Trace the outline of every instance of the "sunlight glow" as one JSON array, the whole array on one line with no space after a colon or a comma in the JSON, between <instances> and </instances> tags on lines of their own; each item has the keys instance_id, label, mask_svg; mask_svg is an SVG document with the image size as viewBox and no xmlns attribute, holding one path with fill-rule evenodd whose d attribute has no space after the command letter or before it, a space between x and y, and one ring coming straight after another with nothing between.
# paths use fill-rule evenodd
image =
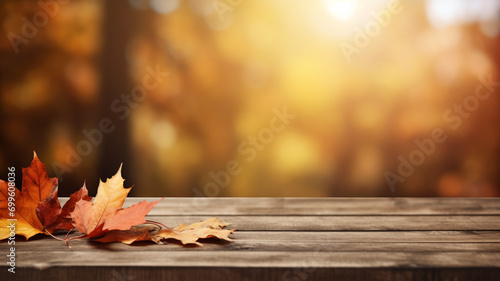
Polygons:
<instances>
[{"instance_id":1,"label":"sunlight glow","mask_svg":"<svg viewBox=\"0 0 500 281\"><path fill-rule=\"evenodd\" d=\"M427 15L431 24L435 27L442 28L452 25L468 24L469 23L478 22L497 21L499 17L500 7L500 2L496 0L477 0L473 1L461 0L427 0L426 5Z\"/></svg>"},{"instance_id":2,"label":"sunlight glow","mask_svg":"<svg viewBox=\"0 0 500 281\"><path fill-rule=\"evenodd\" d=\"M327 0L325 3L328 10L336 19L341 20L341 21L346 20L352 17L356 9L356 4L357 4L355 0Z\"/></svg>"}]
</instances>

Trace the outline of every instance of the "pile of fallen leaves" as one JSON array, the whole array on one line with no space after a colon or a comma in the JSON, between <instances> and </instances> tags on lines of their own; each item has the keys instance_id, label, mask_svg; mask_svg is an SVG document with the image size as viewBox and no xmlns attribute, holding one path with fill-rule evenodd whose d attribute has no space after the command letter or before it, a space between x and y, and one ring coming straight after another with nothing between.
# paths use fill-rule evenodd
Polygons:
<instances>
[{"instance_id":1,"label":"pile of fallen leaves","mask_svg":"<svg viewBox=\"0 0 500 281\"><path fill-rule=\"evenodd\" d=\"M90 238L103 243L119 241L128 244L138 241L152 241L158 243L166 243L166 239L175 239L185 244L195 244L201 246L197 239L204 238L217 238L232 241L228 236L236 230L222 229L229 224L221 222L217 218L213 218L187 226L183 224L171 229L159 222L146 220L146 216L153 207L161 200L150 202L142 201L123 210L122 206L131 188L124 188L123 184L124 180L121 175L121 167L115 175L104 182L100 181L95 199L89 196L85 185L79 190L71 195L69 199L62 208L58 199L58 178L49 178L44 164L40 161L35 153L34 158L30 166L22 169L22 187L21 191L14 187L15 195L8 192L8 183L0 179L0 240L10 238L10 231L7 225L13 222L8 219L15 219L16 234L24 236L28 239L37 234L46 234L63 241L67 244L69 240ZM53 235L57 231L67 231L65 238L60 238ZM9 197L13 197L15 205L14 213L9 202ZM75 229L81 234L68 236Z\"/></svg>"}]
</instances>

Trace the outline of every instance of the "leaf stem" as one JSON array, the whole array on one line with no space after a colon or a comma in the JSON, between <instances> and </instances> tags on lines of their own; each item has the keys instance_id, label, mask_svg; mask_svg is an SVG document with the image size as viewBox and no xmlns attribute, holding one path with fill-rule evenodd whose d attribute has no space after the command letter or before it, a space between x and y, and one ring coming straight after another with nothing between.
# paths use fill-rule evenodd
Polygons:
<instances>
[{"instance_id":1,"label":"leaf stem","mask_svg":"<svg viewBox=\"0 0 500 281\"><path fill-rule=\"evenodd\" d=\"M168 230L171 230L169 227L159 222L148 220L146 220L146 222L154 225L161 226L162 226Z\"/></svg>"},{"instance_id":2,"label":"leaf stem","mask_svg":"<svg viewBox=\"0 0 500 281\"><path fill-rule=\"evenodd\" d=\"M45 228L45 233L49 235L55 239L61 241L65 241L65 239L61 239L61 238L55 236L46 229Z\"/></svg>"},{"instance_id":3,"label":"leaf stem","mask_svg":"<svg viewBox=\"0 0 500 281\"><path fill-rule=\"evenodd\" d=\"M68 235L76 228L73 228L69 230L65 237L65 241L68 237Z\"/></svg>"},{"instance_id":4,"label":"leaf stem","mask_svg":"<svg viewBox=\"0 0 500 281\"><path fill-rule=\"evenodd\" d=\"M71 247L68 243L68 240L65 236L65 239L62 239L55 236L49 232L45 229L45 233L49 235L55 239L60 241L64 241L66 246L70 249L71 249Z\"/></svg>"},{"instance_id":5,"label":"leaf stem","mask_svg":"<svg viewBox=\"0 0 500 281\"><path fill-rule=\"evenodd\" d=\"M71 245L70 247L69 242L71 240L82 239L87 237L87 235L86 234L82 234L84 235L69 238L65 238L65 240L64 240L66 245L71 249Z\"/></svg>"}]
</instances>

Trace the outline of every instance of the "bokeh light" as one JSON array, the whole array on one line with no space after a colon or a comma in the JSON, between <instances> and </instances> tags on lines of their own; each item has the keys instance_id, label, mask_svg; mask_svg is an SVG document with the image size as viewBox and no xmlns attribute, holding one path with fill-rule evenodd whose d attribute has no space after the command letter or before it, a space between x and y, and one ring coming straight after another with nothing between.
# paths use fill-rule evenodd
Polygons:
<instances>
[{"instance_id":1,"label":"bokeh light","mask_svg":"<svg viewBox=\"0 0 500 281\"><path fill-rule=\"evenodd\" d=\"M418 1L354 0L290 1L200 0L130 0L123 3L78 0L58 5L56 10L48 10L36 2L7 0L0 3L0 23L6 36L0 37L0 122L5 133L0 136L0 166L26 166L34 149L47 164L50 175L57 175L63 169L63 182L69 189L60 189L60 195L67 195L86 182L90 190L124 161L124 175L138 196L500 196L500 191L500 99L498 95L499 65L500 2L495 0L422 0ZM102 142L96 142L98 125L108 117L114 126L113 132L102 133ZM32 34L25 35L40 14L48 12L46 23L33 26ZM77 149L83 141L92 142L92 150L84 156ZM222 177L235 162L238 170L223 183ZM204 187L217 184L218 190L207 193ZM140 98L131 97L140 87L145 88ZM437 129L444 141L436 142L433 138ZM391 185L388 173L399 176ZM13 39L12 34L25 37L26 41ZM293 115L289 120L283 120L284 112Z\"/></svg>"}]
</instances>

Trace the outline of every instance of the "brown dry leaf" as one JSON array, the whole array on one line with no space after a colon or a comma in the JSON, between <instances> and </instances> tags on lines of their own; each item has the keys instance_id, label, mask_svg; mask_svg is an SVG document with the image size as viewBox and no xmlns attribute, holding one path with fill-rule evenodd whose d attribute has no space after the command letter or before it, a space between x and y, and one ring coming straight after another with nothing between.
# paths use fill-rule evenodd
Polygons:
<instances>
[{"instance_id":1,"label":"brown dry leaf","mask_svg":"<svg viewBox=\"0 0 500 281\"><path fill-rule=\"evenodd\" d=\"M149 226L133 226L128 230L116 230L107 232L104 237L94 240L104 243L120 241L121 242L128 245L134 242L139 241L153 241L152 237L150 233L153 232L158 231L159 227L147 225Z\"/></svg>"},{"instance_id":2,"label":"brown dry leaf","mask_svg":"<svg viewBox=\"0 0 500 281\"><path fill-rule=\"evenodd\" d=\"M154 237L165 239L172 238L180 241L184 244L196 244L201 246L201 244L196 242L198 238L212 238L212 237L229 241L233 241L227 236L232 233L237 229L228 230L223 228L231 224L225 223L218 220L219 219L215 217L201 222L194 223L190 225L181 224L172 230L164 229L160 230L158 234ZM196 239L193 241L194 237Z\"/></svg>"},{"instance_id":3,"label":"brown dry leaf","mask_svg":"<svg viewBox=\"0 0 500 281\"><path fill-rule=\"evenodd\" d=\"M232 233L237 229L222 229L230 224L219 221L216 217L207 220L189 225L181 224L172 230L168 229L162 229L158 231L149 226L145 226L133 227L129 230L125 231L114 231L106 233L104 237L96 240L103 243L120 241L126 244L130 244L136 241L153 241L157 243L163 242L167 239L174 239L180 241L183 245L192 244L203 246L198 240L204 238L216 238L228 241L233 241L227 236Z\"/></svg>"}]
</instances>

